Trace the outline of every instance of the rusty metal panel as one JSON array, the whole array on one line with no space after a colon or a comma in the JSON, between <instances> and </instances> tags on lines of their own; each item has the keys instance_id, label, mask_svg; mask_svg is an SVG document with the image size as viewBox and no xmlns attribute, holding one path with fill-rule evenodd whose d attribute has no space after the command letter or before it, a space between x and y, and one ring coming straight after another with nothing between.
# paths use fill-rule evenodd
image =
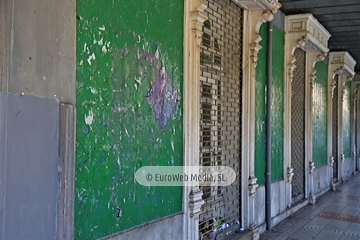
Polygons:
<instances>
[{"instance_id":1,"label":"rusty metal panel","mask_svg":"<svg viewBox=\"0 0 360 240\"><path fill-rule=\"evenodd\" d=\"M300 200L304 197L305 185L305 126L305 61L306 53L299 48L295 50L296 66L294 73L294 78L292 83L291 112L291 158L292 166L294 169L294 176L292 184L292 194L293 202L296 202Z\"/></svg>"}]
</instances>

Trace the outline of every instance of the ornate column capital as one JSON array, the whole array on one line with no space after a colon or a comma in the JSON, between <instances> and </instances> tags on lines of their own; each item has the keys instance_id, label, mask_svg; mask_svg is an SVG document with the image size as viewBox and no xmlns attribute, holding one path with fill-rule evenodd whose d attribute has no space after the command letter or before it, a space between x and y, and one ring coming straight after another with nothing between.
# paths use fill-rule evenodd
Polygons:
<instances>
[{"instance_id":1,"label":"ornate column capital","mask_svg":"<svg viewBox=\"0 0 360 240\"><path fill-rule=\"evenodd\" d=\"M343 85L346 81L350 81L353 79L355 74L354 69L356 62L352 56L347 52L341 51L343 52L330 52L329 55L329 68L328 72L330 85L331 95L333 97L336 84L335 80L335 76L337 75L342 76L343 80ZM343 96L341 96L342 98L343 100Z\"/></svg>"},{"instance_id":2,"label":"ornate column capital","mask_svg":"<svg viewBox=\"0 0 360 240\"><path fill-rule=\"evenodd\" d=\"M243 8L251 10L260 10L265 9L271 11L272 13L276 13L282 5L280 4L278 0L232 0L234 3L242 7Z\"/></svg>"},{"instance_id":3,"label":"ornate column capital","mask_svg":"<svg viewBox=\"0 0 360 240\"><path fill-rule=\"evenodd\" d=\"M194 31L196 40L197 47L201 47L200 46L202 40L203 30L202 32L203 23L208 19L203 12L207 7L206 3L202 0L194 0L196 1L191 1L191 10L190 14L191 24L191 30Z\"/></svg>"},{"instance_id":4,"label":"ornate column capital","mask_svg":"<svg viewBox=\"0 0 360 240\"><path fill-rule=\"evenodd\" d=\"M292 182L294 174L294 170L290 165L287 169L287 173L288 181L289 184L292 184Z\"/></svg>"},{"instance_id":5,"label":"ornate column capital","mask_svg":"<svg viewBox=\"0 0 360 240\"><path fill-rule=\"evenodd\" d=\"M184 103L184 133L184 143L186 147L184 151L184 172L191 172L195 170L189 166L198 166L199 162L200 136L199 137L200 128L199 124L200 118L200 52L200 46L202 39L202 27L207 18L204 14L204 10L207 8L207 4L202 0L185 0L184 21ZM202 192L197 185L192 186L184 186L183 203L184 213L184 220L188 227L195 223L199 216L201 210L201 206L204 202L202 199ZM190 239L197 239L190 231L186 231Z\"/></svg>"},{"instance_id":6,"label":"ornate column capital","mask_svg":"<svg viewBox=\"0 0 360 240\"><path fill-rule=\"evenodd\" d=\"M330 167L333 168L334 166L334 157L332 156L328 157L330 158L329 162L330 160Z\"/></svg>"},{"instance_id":7,"label":"ornate column capital","mask_svg":"<svg viewBox=\"0 0 360 240\"><path fill-rule=\"evenodd\" d=\"M310 175L312 175L315 169L315 165L313 161L310 161L309 164L309 171Z\"/></svg>"},{"instance_id":8,"label":"ornate column capital","mask_svg":"<svg viewBox=\"0 0 360 240\"><path fill-rule=\"evenodd\" d=\"M261 10L259 11L250 11L249 14L250 22L249 31L250 35L249 42L249 49L250 53L249 56L251 60L251 76L255 77L255 73L257 64L258 57L258 53L262 47L261 47L259 43L262 39L259 34L260 29L261 25L267 21L271 21L274 17L272 13L268 10Z\"/></svg>"},{"instance_id":9,"label":"ornate column capital","mask_svg":"<svg viewBox=\"0 0 360 240\"><path fill-rule=\"evenodd\" d=\"M292 83L293 76L293 72L295 68L295 59L294 54L296 48L302 48L306 52L310 53L310 61L312 68L310 79L310 84L314 85L313 84L315 77L315 73L314 67L316 62L323 60L329 50L327 46L328 46L328 40L331 36L329 32L314 18L312 14L301 14L297 15L290 15L286 17L286 46L285 53L287 65L287 71L288 81Z\"/></svg>"},{"instance_id":10,"label":"ornate column capital","mask_svg":"<svg viewBox=\"0 0 360 240\"><path fill-rule=\"evenodd\" d=\"M192 189L189 195L189 203L190 217L191 217L195 219L199 219L199 216L201 211L201 207L204 203L204 202L202 198L203 192L199 189Z\"/></svg>"}]
</instances>

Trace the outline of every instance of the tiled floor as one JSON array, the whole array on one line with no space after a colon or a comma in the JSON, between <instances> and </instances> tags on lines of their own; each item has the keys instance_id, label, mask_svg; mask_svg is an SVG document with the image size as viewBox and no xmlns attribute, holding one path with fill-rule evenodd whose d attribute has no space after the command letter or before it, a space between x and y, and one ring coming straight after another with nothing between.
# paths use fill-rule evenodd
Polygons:
<instances>
[{"instance_id":1,"label":"tiled floor","mask_svg":"<svg viewBox=\"0 0 360 240\"><path fill-rule=\"evenodd\" d=\"M357 174L348 180L346 183L338 185L335 192L332 191L325 194L318 198L316 205L308 205L274 227L273 231L262 234L260 238L262 240L335 240L352 240L356 239L360 240L360 174Z\"/></svg>"}]
</instances>

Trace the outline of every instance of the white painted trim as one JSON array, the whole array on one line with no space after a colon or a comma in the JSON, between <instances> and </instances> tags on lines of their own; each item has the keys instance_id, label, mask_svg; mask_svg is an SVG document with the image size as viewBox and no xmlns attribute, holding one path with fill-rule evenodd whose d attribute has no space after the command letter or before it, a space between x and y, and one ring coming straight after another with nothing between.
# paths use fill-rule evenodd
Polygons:
<instances>
[{"instance_id":1,"label":"white painted trim","mask_svg":"<svg viewBox=\"0 0 360 240\"><path fill-rule=\"evenodd\" d=\"M328 44L328 40L331 36L329 32L314 18L312 14L300 14L296 15L290 15L286 17L286 21L288 22L286 32L292 35L294 35L299 45L307 52L315 52L326 53L330 50L327 48Z\"/></svg>"},{"instance_id":2,"label":"white painted trim","mask_svg":"<svg viewBox=\"0 0 360 240\"><path fill-rule=\"evenodd\" d=\"M261 38L259 35L259 31L262 23L273 20L273 14L269 11L254 11L244 10L243 49L243 70L242 109L242 177L242 208L241 215L243 228L253 228L256 226L255 221L256 208L254 199L256 192L258 186L256 182L254 166L255 136L255 124L254 120L255 116L255 86L256 68L258 57L257 58L258 52L261 48L259 44Z\"/></svg>"},{"instance_id":3,"label":"white painted trim","mask_svg":"<svg viewBox=\"0 0 360 240\"><path fill-rule=\"evenodd\" d=\"M8 22L7 20L9 16L8 17L8 7L12 7L10 6L14 4L13 2L4 1L0 1L0 91L7 92L9 91L9 79L8 70L9 72L8 65L8 57L9 53L8 52L9 50L8 45L8 25L7 27ZM12 13L9 14L11 16Z\"/></svg>"},{"instance_id":4,"label":"white painted trim","mask_svg":"<svg viewBox=\"0 0 360 240\"><path fill-rule=\"evenodd\" d=\"M352 56L347 52L342 51L342 52L329 52L328 78L329 89L328 114L329 118L328 119L329 128L328 142L329 152L328 158L330 159L332 152L332 111L333 113L332 105L332 101L333 91L338 91L338 135L337 133L338 141L338 152L339 156L334 160L338 162L338 181L341 181L342 175L342 165L341 157L343 153L342 132L342 122L343 97L344 85L346 81L352 80L355 74L354 69L356 62ZM335 85L335 76L338 75L338 89L334 89ZM332 167L329 173L331 181L332 181L333 170ZM329 168L331 164L329 160Z\"/></svg>"},{"instance_id":5,"label":"white painted trim","mask_svg":"<svg viewBox=\"0 0 360 240\"><path fill-rule=\"evenodd\" d=\"M346 177L347 176L343 176L344 160L345 160L343 152L343 108L345 89L345 83L348 81L352 81L353 77L353 75L339 75L339 82L338 86L339 86L338 92L339 96L339 109L338 114L339 112L338 119L338 143L340 156L339 163L338 161L339 165L338 171L339 170L338 180L341 181L345 181L344 177Z\"/></svg>"},{"instance_id":6,"label":"white painted trim","mask_svg":"<svg viewBox=\"0 0 360 240\"><path fill-rule=\"evenodd\" d=\"M312 157L312 115L313 105L312 107L313 99L313 92L314 82L316 78L316 73L315 66L318 61L324 60L324 55L319 52L311 52L307 54L306 69L306 89L307 93L305 98L307 106L306 115L305 132L306 130L306 142L305 149L307 149L306 154L307 158L304 163L308 164L306 169L309 173L305 175L307 185L305 192L305 196L306 198L310 197L310 203L314 205L316 197L314 190L313 181L314 163Z\"/></svg>"},{"instance_id":7,"label":"white painted trim","mask_svg":"<svg viewBox=\"0 0 360 240\"><path fill-rule=\"evenodd\" d=\"M232 0L234 3L240 6L245 9L252 10L270 10L273 12L271 13L276 13L282 5L277 1L279 0Z\"/></svg>"},{"instance_id":8,"label":"white painted trim","mask_svg":"<svg viewBox=\"0 0 360 240\"><path fill-rule=\"evenodd\" d=\"M331 36L329 32L314 18L312 14L300 14L298 15L290 15L285 17L285 63L286 75L284 87L285 100L284 117L285 124L284 127L284 135L285 139L290 139L284 145L285 149L284 156L284 169L291 169L291 94L292 90L291 83L293 79L293 72L295 68L295 62L296 60L294 54L296 48L302 48L306 53L306 60L305 79L306 83L305 88L305 142L305 147L306 151L305 156L305 198L309 198L311 193L312 200L310 201L314 204L315 198L312 187L313 183L313 178L311 173L313 172L312 149L312 89L314 81L316 77L315 65L317 61L323 60L328 51L328 40ZM291 186L286 186L290 190L288 202L289 200L289 207L291 203Z\"/></svg>"},{"instance_id":9,"label":"white painted trim","mask_svg":"<svg viewBox=\"0 0 360 240\"><path fill-rule=\"evenodd\" d=\"M293 51L293 46L291 46L289 38L290 38L289 33L285 32L284 60L284 121L284 179L286 179L285 186L286 190L285 191L286 206L289 208L291 206L292 196L292 185L291 187L292 179L291 175L288 176L288 172L290 175L293 170L291 163L291 98L292 92L291 83L293 76L292 77L294 66L292 62L294 58ZM285 20L285 24L284 29L288 29L288 21ZM290 63L287 61L291 61Z\"/></svg>"}]
</instances>

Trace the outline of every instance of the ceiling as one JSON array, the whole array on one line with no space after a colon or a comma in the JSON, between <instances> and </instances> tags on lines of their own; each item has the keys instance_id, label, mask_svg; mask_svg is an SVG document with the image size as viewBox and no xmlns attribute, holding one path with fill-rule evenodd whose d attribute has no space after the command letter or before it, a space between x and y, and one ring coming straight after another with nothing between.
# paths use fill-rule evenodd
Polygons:
<instances>
[{"instance_id":1,"label":"ceiling","mask_svg":"<svg viewBox=\"0 0 360 240\"><path fill-rule=\"evenodd\" d=\"M306 13L312 13L315 17L332 35L329 41L329 45L330 51L348 51L358 63L355 67L356 72L360 72L360 0L285 0L279 1L282 5L281 9L286 15Z\"/></svg>"}]
</instances>

